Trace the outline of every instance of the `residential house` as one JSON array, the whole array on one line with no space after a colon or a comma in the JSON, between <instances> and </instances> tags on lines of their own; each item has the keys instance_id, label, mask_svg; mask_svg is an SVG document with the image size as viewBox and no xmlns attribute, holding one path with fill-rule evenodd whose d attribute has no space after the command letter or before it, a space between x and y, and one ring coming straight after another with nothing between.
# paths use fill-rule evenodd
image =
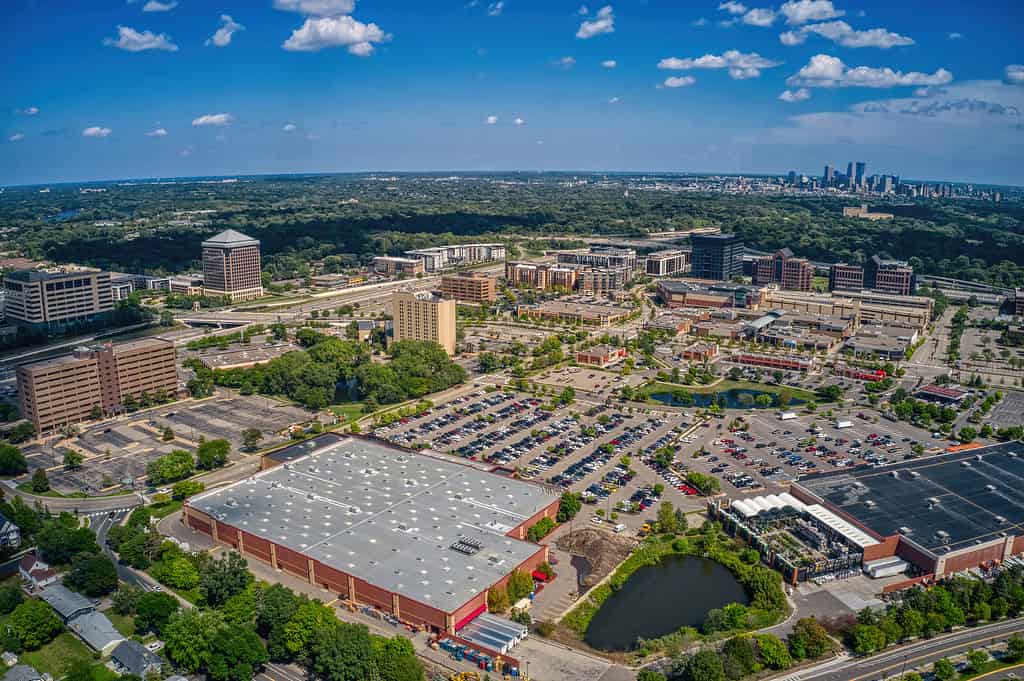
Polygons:
<instances>
[{"instance_id":1,"label":"residential house","mask_svg":"<svg viewBox=\"0 0 1024 681\"><path fill-rule=\"evenodd\" d=\"M110 658L123 673L131 674L144 679L148 673L160 674L162 670L162 660L158 655L137 641L129 639L123 641L114 648Z\"/></svg>"},{"instance_id":2,"label":"residential house","mask_svg":"<svg viewBox=\"0 0 1024 681\"><path fill-rule=\"evenodd\" d=\"M33 592L37 591L54 583L57 579L57 573L46 563L37 557L33 551L23 556L19 562L19 573L23 581L29 586L29 590Z\"/></svg>"},{"instance_id":3,"label":"residential house","mask_svg":"<svg viewBox=\"0 0 1024 681\"><path fill-rule=\"evenodd\" d=\"M119 644L126 639L118 632L108 618L103 614L93 610L77 616L68 623L68 628L90 647L104 656L108 654Z\"/></svg>"},{"instance_id":4,"label":"residential house","mask_svg":"<svg viewBox=\"0 0 1024 681\"><path fill-rule=\"evenodd\" d=\"M0 513L0 547L9 548L17 548L20 544L21 539L20 528Z\"/></svg>"},{"instance_id":5,"label":"residential house","mask_svg":"<svg viewBox=\"0 0 1024 681\"><path fill-rule=\"evenodd\" d=\"M76 617L94 610L91 600L80 594L72 591L59 583L52 583L41 591L40 597L51 606L61 619L63 623L67 624Z\"/></svg>"}]
</instances>

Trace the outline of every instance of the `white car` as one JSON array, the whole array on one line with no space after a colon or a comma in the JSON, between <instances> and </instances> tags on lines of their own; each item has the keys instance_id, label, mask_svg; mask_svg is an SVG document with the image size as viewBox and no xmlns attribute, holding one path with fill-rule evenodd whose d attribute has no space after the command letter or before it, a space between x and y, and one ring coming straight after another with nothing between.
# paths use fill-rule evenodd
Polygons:
<instances>
[{"instance_id":1,"label":"white car","mask_svg":"<svg viewBox=\"0 0 1024 681\"><path fill-rule=\"evenodd\" d=\"M592 516L591 518L591 522L595 524L599 525L603 523L603 519L601 517L597 516Z\"/></svg>"}]
</instances>

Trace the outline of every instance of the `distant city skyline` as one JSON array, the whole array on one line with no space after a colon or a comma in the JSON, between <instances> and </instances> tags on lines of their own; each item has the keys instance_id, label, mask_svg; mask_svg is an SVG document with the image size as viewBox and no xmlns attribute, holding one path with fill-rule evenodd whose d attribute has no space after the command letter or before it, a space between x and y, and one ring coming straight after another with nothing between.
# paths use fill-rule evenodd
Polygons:
<instances>
[{"instance_id":1,"label":"distant city skyline","mask_svg":"<svg viewBox=\"0 0 1024 681\"><path fill-rule=\"evenodd\" d=\"M880 0L798 0L746 2L708 0L582 3L578 0L439 0L427 4L401 0L224 0L218 3L101 0L48 12L31 0L8 2L2 51L7 70L0 105L0 185L165 177L350 172L614 171L784 175L790 170L819 177L824 162L866 159L877 172L936 181L1024 186L1024 49L1017 34L1024 12L1014 0L885 3Z\"/></svg>"}]
</instances>

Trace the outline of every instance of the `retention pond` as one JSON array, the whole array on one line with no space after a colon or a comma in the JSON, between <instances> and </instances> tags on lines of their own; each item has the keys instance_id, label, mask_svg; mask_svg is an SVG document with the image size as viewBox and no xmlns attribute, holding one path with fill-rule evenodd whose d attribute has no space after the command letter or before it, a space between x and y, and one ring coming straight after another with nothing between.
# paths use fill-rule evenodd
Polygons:
<instances>
[{"instance_id":1,"label":"retention pond","mask_svg":"<svg viewBox=\"0 0 1024 681\"><path fill-rule=\"evenodd\" d=\"M631 575L621 589L606 600L591 620L584 638L587 644L596 649L608 651L624 651L634 648L638 638L655 639L687 626L700 627L710 610L735 602L746 604L750 601L745 590L728 568L712 560L691 556L667 556L660 564L641 568Z\"/></svg>"}]
</instances>

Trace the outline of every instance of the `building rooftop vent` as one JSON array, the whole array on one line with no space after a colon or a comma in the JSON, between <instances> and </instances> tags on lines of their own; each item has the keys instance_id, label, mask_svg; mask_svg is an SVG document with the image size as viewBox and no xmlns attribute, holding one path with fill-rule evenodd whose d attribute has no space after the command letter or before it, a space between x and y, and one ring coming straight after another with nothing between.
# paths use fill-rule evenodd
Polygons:
<instances>
[{"instance_id":1,"label":"building rooftop vent","mask_svg":"<svg viewBox=\"0 0 1024 681\"><path fill-rule=\"evenodd\" d=\"M917 471L910 471L910 475L915 478L919 478L921 474Z\"/></svg>"},{"instance_id":2,"label":"building rooftop vent","mask_svg":"<svg viewBox=\"0 0 1024 681\"><path fill-rule=\"evenodd\" d=\"M997 488L994 484L989 484L985 486L988 491L994 492L998 489Z\"/></svg>"},{"instance_id":3,"label":"building rooftop vent","mask_svg":"<svg viewBox=\"0 0 1024 681\"><path fill-rule=\"evenodd\" d=\"M896 470L892 470L891 472L890 470L890 475L894 478L899 478L899 472Z\"/></svg>"},{"instance_id":4,"label":"building rooftop vent","mask_svg":"<svg viewBox=\"0 0 1024 681\"><path fill-rule=\"evenodd\" d=\"M1007 522L1007 518L1003 516L999 515L996 515L995 518L996 521L1002 524Z\"/></svg>"},{"instance_id":5,"label":"building rooftop vent","mask_svg":"<svg viewBox=\"0 0 1024 681\"><path fill-rule=\"evenodd\" d=\"M876 502L872 500L868 499L870 500L865 500L864 503L867 507L872 508L876 507Z\"/></svg>"},{"instance_id":6,"label":"building rooftop vent","mask_svg":"<svg viewBox=\"0 0 1024 681\"><path fill-rule=\"evenodd\" d=\"M961 461L961 466L966 468L970 468L971 467L971 463L968 461L963 461L962 463Z\"/></svg>"},{"instance_id":7,"label":"building rooftop vent","mask_svg":"<svg viewBox=\"0 0 1024 681\"><path fill-rule=\"evenodd\" d=\"M940 501L937 497L930 497L926 500L930 506L934 506L939 505Z\"/></svg>"},{"instance_id":8,"label":"building rooftop vent","mask_svg":"<svg viewBox=\"0 0 1024 681\"><path fill-rule=\"evenodd\" d=\"M909 535L913 533L913 532L912 528L906 526L902 526L898 528L898 532L903 535Z\"/></svg>"}]
</instances>

